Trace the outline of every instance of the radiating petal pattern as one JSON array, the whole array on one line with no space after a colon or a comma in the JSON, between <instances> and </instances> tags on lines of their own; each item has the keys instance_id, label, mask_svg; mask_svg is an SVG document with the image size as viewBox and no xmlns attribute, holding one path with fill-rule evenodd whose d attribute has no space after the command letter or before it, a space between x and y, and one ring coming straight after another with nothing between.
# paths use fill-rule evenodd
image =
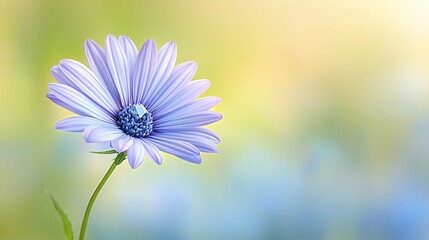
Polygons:
<instances>
[{"instance_id":1,"label":"radiating petal pattern","mask_svg":"<svg viewBox=\"0 0 429 240\"><path fill-rule=\"evenodd\" d=\"M219 136L214 132L202 127L222 119L222 114L209 110L220 103L221 99L216 97L205 97L197 99L212 84L206 79L191 81L197 69L197 64L193 62L186 62L175 66L177 54L176 42L168 42L157 51L155 42L151 39L147 40L139 51L133 41L125 36L120 36L119 40L110 34L106 39L105 49L90 39L85 42L85 53L90 68L74 60L62 60L58 65L51 67L51 73L59 84L49 84L47 97L55 103L79 115L61 120L54 126L59 130L74 132L83 132L84 139L88 142L113 148L117 153L126 152L129 165L134 169L140 166L146 156L157 164L161 164L163 160L161 151L193 163L201 163L201 152L215 153L219 151L216 144L220 143Z\"/></svg>"}]
</instances>

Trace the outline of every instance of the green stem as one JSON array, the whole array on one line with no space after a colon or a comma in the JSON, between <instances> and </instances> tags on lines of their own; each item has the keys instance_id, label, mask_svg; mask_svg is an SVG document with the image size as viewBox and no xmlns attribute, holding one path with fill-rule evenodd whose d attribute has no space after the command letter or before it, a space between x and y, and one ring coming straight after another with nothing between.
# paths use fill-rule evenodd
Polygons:
<instances>
[{"instance_id":1,"label":"green stem","mask_svg":"<svg viewBox=\"0 0 429 240\"><path fill-rule=\"evenodd\" d=\"M119 165L125 158L125 153L119 153L108 170L95 190L90 199L85 212L81 227L79 238L79 240L84 240L87 224L92 207L99 193L106 182L118 164Z\"/></svg>"}]
</instances>

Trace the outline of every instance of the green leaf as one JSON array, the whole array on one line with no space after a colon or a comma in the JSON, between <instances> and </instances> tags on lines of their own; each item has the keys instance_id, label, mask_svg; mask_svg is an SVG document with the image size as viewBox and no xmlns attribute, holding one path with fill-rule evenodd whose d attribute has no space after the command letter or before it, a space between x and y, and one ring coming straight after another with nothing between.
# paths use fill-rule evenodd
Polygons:
<instances>
[{"instance_id":1,"label":"green leaf","mask_svg":"<svg viewBox=\"0 0 429 240\"><path fill-rule=\"evenodd\" d=\"M64 231L65 234L68 240L73 240L74 238L72 224L68 216L64 210L61 206L55 199L52 194L45 190L45 193L50 197L55 208L63 223Z\"/></svg>"},{"instance_id":2,"label":"green leaf","mask_svg":"<svg viewBox=\"0 0 429 240\"><path fill-rule=\"evenodd\" d=\"M112 149L113 150L99 151L91 151L91 153L98 154L114 154L118 153L116 151Z\"/></svg>"}]
</instances>

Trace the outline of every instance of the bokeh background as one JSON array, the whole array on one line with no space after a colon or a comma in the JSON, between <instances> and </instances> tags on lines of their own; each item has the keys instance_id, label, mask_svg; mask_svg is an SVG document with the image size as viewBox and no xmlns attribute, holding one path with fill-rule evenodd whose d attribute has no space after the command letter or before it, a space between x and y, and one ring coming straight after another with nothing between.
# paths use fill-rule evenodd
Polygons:
<instances>
[{"instance_id":1,"label":"bokeh background","mask_svg":"<svg viewBox=\"0 0 429 240\"><path fill-rule=\"evenodd\" d=\"M55 131L54 124L59 120L73 114L51 103L45 96L48 83L55 82L48 70L64 58L71 58L86 63L83 48L84 40L89 38L103 44L107 34L128 35L140 46L148 38L155 39L159 47L172 39L178 44L178 62L194 60L200 63L196 78L209 78L213 84L205 95L220 96L224 101L215 109L223 114L224 120L209 127L221 135L220 154L203 154L203 165L194 165L167 155L161 167L147 160L140 168L133 170L124 163L116 170L97 200L90 219L87 235L88 239L429 239L429 2L422 0L352 0L192 1L116 1L0 0L0 7L0 239L64 239L61 222L43 189L48 189L61 203L72 219L76 235L89 197L110 164L111 156L98 156L88 153L93 147L83 142L82 135Z\"/></svg>"}]
</instances>

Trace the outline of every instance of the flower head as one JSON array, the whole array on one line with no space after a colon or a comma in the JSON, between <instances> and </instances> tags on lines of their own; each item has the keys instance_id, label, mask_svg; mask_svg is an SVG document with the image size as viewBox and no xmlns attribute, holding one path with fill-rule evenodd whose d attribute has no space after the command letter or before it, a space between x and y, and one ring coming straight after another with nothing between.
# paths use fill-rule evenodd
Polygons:
<instances>
[{"instance_id":1,"label":"flower head","mask_svg":"<svg viewBox=\"0 0 429 240\"><path fill-rule=\"evenodd\" d=\"M139 52L134 43L128 37L122 36L118 39L110 35L106 39L105 50L92 40L85 41L85 52L90 68L74 60L63 60L57 65L51 68L51 73L58 82L48 85L50 91L46 96L55 103L79 115L61 120L56 125L57 129L70 132L83 132L85 140L90 143L109 143L112 148L119 153L127 151L128 162L132 168L140 167L145 155L159 165L162 161L161 151L171 154L190 162L197 163L201 162L200 152L218 152L216 145L219 141L219 137L213 132L201 127L220 120L222 116L218 113L209 110L221 101L218 97L206 97L195 99L200 95L210 86L210 82L204 79L191 81L197 69L197 64L193 62L186 62L175 66L176 56L176 45L173 41L166 44L158 50L153 40L147 40Z\"/></svg>"}]
</instances>

